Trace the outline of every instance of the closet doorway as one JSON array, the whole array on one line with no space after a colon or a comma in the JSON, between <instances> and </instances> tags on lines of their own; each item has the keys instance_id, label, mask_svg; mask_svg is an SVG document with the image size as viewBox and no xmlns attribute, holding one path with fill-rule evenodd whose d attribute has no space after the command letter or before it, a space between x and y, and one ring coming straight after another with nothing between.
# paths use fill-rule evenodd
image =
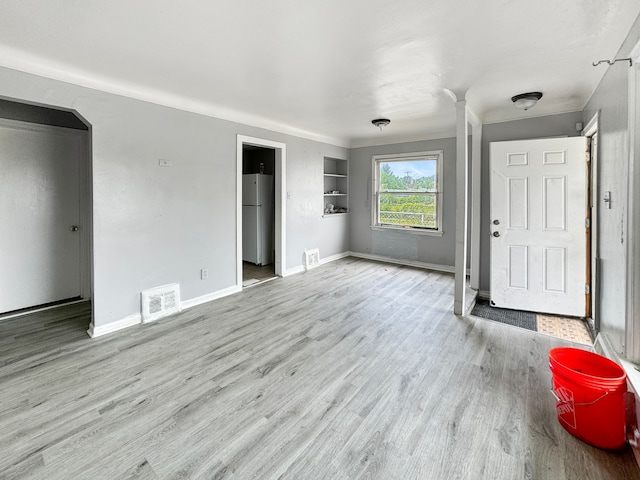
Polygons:
<instances>
[{"instance_id":1,"label":"closet doorway","mask_svg":"<svg viewBox=\"0 0 640 480\"><path fill-rule=\"evenodd\" d=\"M75 301L91 299L91 259L89 129L74 113L0 99L0 169L3 173L0 183L0 216L7 233L0 238L0 262L3 266L0 276L0 317L5 319Z\"/></svg>"},{"instance_id":2,"label":"closet doorway","mask_svg":"<svg viewBox=\"0 0 640 480\"><path fill-rule=\"evenodd\" d=\"M286 144L258 138L237 135L237 284L239 288L247 287L278 276L284 276L285 269L285 246L286 242L285 213Z\"/></svg>"},{"instance_id":3,"label":"closet doorway","mask_svg":"<svg viewBox=\"0 0 640 480\"><path fill-rule=\"evenodd\" d=\"M242 204L243 288L275 278L275 159L275 149L252 145L243 144Z\"/></svg>"}]
</instances>

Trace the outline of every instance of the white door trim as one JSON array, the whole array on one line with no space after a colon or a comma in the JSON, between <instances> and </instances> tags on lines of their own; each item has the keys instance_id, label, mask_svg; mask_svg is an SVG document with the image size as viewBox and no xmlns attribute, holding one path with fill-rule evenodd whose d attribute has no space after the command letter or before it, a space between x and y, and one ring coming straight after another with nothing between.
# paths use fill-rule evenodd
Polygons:
<instances>
[{"instance_id":1,"label":"white door trim","mask_svg":"<svg viewBox=\"0 0 640 480\"><path fill-rule=\"evenodd\" d=\"M286 144L270 140L237 134L237 159L236 179L236 246L237 268L236 286L241 290L243 281L242 276L242 169L243 145L250 145L275 149L275 270L275 274L279 276L285 276L286 270Z\"/></svg>"},{"instance_id":2,"label":"white door trim","mask_svg":"<svg viewBox=\"0 0 640 480\"><path fill-rule=\"evenodd\" d=\"M590 231L591 231L591 257L589 260L591 263L591 279L590 283L591 293L591 315L592 325L596 332L600 330L600 300L599 296L600 288L599 243L598 235L599 229L599 191L598 182L599 140L594 147L592 137L598 133L600 111L597 111L589 121L581 133L581 135L588 138L591 143L591 203L592 207Z\"/></svg>"},{"instance_id":3,"label":"white door trim","mask_svg":"<svg viewBox=\"0 0 640 480\"><path fill-rule=\"evenodd\" d=\"M471 181L472 187L471 198L471 233L470 256L470 287L475 290L479 290L480 286L480 245L482 192L481 185L481 170L482 122L471 123L472 139L471 168Z\"/></svg>"},{"instance_id":4,"label":"white door trim","mask_svg":"<svg viewBox=\"0 0 640 480\"><path fill-rule=\"evenodd\" d=\"M582 131L580 136L590 137L598 131L598 125L599 121L600 111L597 111L589 121Z\"/></svg>"},{"instance_id":5,"label":"white door trim","mask_svg":"<svg viewBox=\"0 0 640 480\"><path fill-rule=\"evenodd\" d=\"M629 145L626 235L626 246L627 264L626 281L627 289L625 293L626 303L625 334L625 343L624 352L626 357L633 362L640 362L640 245L635 239L635 231L640 225L640 210L637 206L640 201L640 194L637 190L640 186L640 131L640 77L640 41L631 52L632 64L629 68L628 83L628 131Z\"/></svg>"}]
</instances>

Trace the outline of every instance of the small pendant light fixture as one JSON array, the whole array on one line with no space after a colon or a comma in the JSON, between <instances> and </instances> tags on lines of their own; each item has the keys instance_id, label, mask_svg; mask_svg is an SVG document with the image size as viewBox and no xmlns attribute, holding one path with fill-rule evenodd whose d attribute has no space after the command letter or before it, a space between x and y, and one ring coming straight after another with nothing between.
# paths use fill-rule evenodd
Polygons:
<instances>
[{"instance_id":1,"label":"small pendant light fixture","mask_svg":"<svg viewBox=\"0 0 640 480\"><path fill-rule=\"evenodd\" d=\"M385 118L379 118L371 121L372 124L380 128L381 131L384 129L382 128L390 124L390 120Z\"/></svg>"},{"instance_id":2,"label":"small pendant light fixture","mask_svg":"<svg viewBox=\"0 0 640 480\"><path fill-rule=\"evenodd\" d=\"M516 95L510 98L514 103L515 107L526 111L536 105L537 101L541 99L543 95L541 92L530 92Z\"/></svg>"}]
</instances>

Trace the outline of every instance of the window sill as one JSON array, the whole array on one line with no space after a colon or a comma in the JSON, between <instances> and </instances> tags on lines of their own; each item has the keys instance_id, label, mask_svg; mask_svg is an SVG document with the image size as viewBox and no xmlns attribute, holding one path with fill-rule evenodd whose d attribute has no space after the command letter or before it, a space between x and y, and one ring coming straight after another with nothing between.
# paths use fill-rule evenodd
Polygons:
<instances>
[{"instance_id":1,"label":"window sill","mask_svg":"<svg viewBox=\"0 0 640 480\"><path fill-rule=\"evenodd\" d=\"M443 237L444 232L440 230L426 230L407 228L402 227L380 226L371 226L371 229L375 231L386 231L401 232L413 235L431 236L438 237Z\"/></svg>"}]
</instances>

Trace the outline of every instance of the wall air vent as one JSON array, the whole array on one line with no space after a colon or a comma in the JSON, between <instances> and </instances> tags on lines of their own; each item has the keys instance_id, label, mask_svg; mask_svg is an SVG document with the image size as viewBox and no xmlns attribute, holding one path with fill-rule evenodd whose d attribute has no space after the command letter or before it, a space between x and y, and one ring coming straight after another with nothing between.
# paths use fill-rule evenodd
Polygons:
<instances>
[{"instance_id":1,"label":"wall air vent","mask_svg":"<svg viewBox=\"0 0 640 480\"><path fill-rule=\"evenodd\" d=\"M143 323L147 323L180 311L180 288L178 283L166 285L146 290L141 292L142 314Z\"/></svg>"},{"instance_id":2,"label":"wall air vent","mask_svg":"<svg viewBox=\"0 0 640 480\"><path fill-rule=\"evenodd\" d=\"M317 266L320 264L319 249L315 248L316 249L304 249L304 262L305 270L309 270L309 269Z\"/></svg>"}]
</instances>

